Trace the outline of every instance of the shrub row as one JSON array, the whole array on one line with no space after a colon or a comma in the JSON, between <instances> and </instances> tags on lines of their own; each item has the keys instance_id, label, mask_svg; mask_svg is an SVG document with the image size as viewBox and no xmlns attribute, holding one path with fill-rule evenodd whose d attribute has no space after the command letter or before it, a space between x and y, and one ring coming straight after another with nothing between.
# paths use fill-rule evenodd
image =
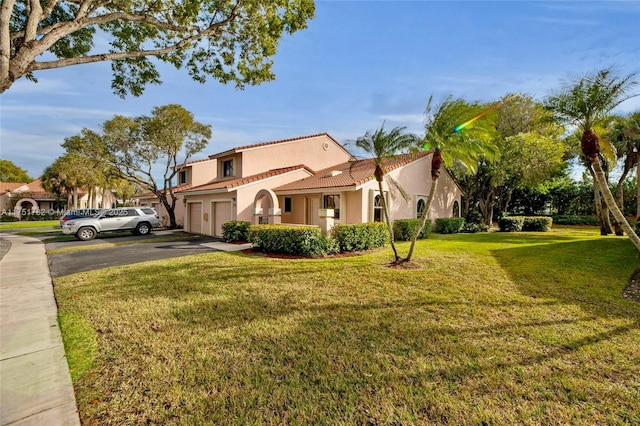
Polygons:
<instances>
[{"instance_id":1,"label":"shrub row","mask_svg":"<svg viewBox=\"0 0 640 426\"><path fill-rule=\"evenodd\" d=\"M253 243L255 247L267 252L280 253L310 257L319 257L341 252L362 251L384 246L388 239L386 227L384 223L365 223L361 224L337 225L332 229L332 238L322 235L320 228L314 227L278 225L248 225L247 241ZM244 224L228 222L227 231L225 235L225 241L241 241L241 239L230 240L233 238L240 238Z\"/></svg>"},{"instance_id":2,"label":"shrub row","mask_svg":"<svg viewBox=\"0 0 640 426\"><path fill-rule=\"evenodd\" d=\"M361 251L384 246L388 239L387 229L385 223L363 223L361 224L339 224L334 226L332 230L332 236L338 247L339 251L344 252Z\"/></svg>"},{"instance_id":3,"label":"shrub row","mask_svg":"<svg viewBox=\"0 0 640 426\"><path fill-rule=\"evenodd\" d=\"M322 235L320 228L314 227L293 226L279 225L251 225L249 228L248 240L263 251L274 253L281 253L311 257L319 257L338 252L337 245L333 240Z\"/></svg>"},{"instance_id":4,"label":"shrub row","mask_svg":"<svg viewBox=\"0 0 640 426\"><path fill-rule=\"evenodd\" d=\"M512 216L510 217L504 217L499 220L499 228L501 232L517 232L521 231L542 232L550 231L553 221L552 217L540 216L536 217L522 216Z\"/></svg>"},{"instance_id":5,"label":"shrub row","mask_svg":"<svg viewBox=\"0 0 640 426\"><path fill-rule=\"evenodd\" d=\"M8 215L4 214L0 216L0 222L16 222L20 220L16 217L11 215Z\"/></svg>"},{"instance_id":6,"label":"shrub row","mask_svg":"<svg viewBox=\"0 0 640 426\"><path fill-rule=\"evenodd\" d=\"M245 242L249 240L249 229L251 225L251 222L243 221L237 221L234 220L223 223L222 228L223 234L223 238L225 242Z\"/></svg>"},{"instance_id":7,"label":"shrub row","mask_svg":"<svg viewBox=\"0 0 640 426\"><path fill-rule=\"evenodd\" d=\"M599 226L598 218L594 216L587 216L565 215L553 215L553 223L561 225L586 225Z\"/></svg>"},{"instance_id":8,"label":"shrub row","mask_svg":"<svg viewBox=\"0 0 640 426\"><path fill-rule=\"evenodd\" d=\"M450 218L440 218L436 219L435 224L435 233L448 234L457 233L461 232L463 228L465 223L465 219L461 217L454 217Z\"/></svg>"},{"instance_id":9,"label":"shrub row","mask_svg":"<svg viewBox=\"0 0 640 426\"><path fill-rule=\"evenodd\" d=\"M393 227L394 237L395 241L410 241L413 237L416 231L420 225L420 219L399 219L394 221ZM431 230L431 222L428 220L418 236L418 239L424 239L429 237Z\"/></svg>"}]
</instances>

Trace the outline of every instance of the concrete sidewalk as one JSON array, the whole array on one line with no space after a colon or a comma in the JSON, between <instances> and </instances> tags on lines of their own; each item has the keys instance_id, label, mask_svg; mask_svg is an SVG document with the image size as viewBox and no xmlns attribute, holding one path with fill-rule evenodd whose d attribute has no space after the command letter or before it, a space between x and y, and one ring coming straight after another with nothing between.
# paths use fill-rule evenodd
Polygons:
<instances>
[{"instance_id":1,"label":"concrete sidewalk","mask_svg":"<svg viewBox=\"0 0 640 426\"><path fill-rule=\"evenodd\" d=\"M11 244L8 251L0 261L0 425L80 425L75 398L61 336L57 321L57 310L44 244L35 238L0 233L0 238Z\"/></svg>"}]
</instances>

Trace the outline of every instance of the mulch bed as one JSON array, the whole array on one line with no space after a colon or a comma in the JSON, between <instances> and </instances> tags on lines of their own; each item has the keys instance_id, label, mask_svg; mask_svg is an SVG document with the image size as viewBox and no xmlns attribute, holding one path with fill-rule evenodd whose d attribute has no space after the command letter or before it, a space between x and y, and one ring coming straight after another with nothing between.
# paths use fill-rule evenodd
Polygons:
<instances>
[{"instance_id":1,"label":"mulch bed","mask_svg":"<svg viewBox=\"0 0 640 426\"><path fill-rule=\"evenodd\" d=\"M640 303L640 268L634 272L630 279L628 283L622 292L623 297L636 302Z\"/></svg>"},{"instance_id":2,"label":"mulch bed","mask_svg":"<svg viewBox=\"0 0 640 426\"><path fill-rule=\"evenodd\" d=\"M272 258L285 259L295 259L293 260L301 259L305 260L322 259L332 258L353 257L362 255L362 252L345 252L323 257L312 258L303 256L280 253L269 253L263 252L259 250L249 249L241 250L242 254L243 253L250 256L259 256Z\"/></svg>"}]
</instances>

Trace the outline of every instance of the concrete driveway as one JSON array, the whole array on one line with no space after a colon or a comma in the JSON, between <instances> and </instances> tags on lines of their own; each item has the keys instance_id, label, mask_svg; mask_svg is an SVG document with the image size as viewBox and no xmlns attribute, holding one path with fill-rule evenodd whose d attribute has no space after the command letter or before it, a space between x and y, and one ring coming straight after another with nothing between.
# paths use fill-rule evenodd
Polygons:
<instances>
[{"instance_id":1,"label":"concrete driveway","mask_svg":"<svg viewBox=\"0 0 640 426\"><path fill-rule=\"evenodd\" d=\"M47 255L51 277L58 277L75 273L154 260L164 259L220 251L234 251L249 247L249 245L236 245L224 243L218 238L203 236L194 237L186 235L184 240L179 240L167 242L156 242L152 240L171 235L170 230L169 233L157 232L148 236L106 236L89 241L74 241L46 243L46 251L62 248L121 242L140 242L134 244L115 247L96 248L65 253Z\"/></svg>"}]
</instances>

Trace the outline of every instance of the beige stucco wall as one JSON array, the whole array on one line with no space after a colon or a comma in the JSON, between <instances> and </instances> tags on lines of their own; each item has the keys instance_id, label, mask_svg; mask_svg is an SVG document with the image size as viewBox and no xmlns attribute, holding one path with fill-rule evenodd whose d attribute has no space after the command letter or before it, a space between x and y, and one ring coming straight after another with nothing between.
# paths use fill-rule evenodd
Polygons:
<instances>
[{"instance_id":1,"label":"beige stucco wall","mask_svg":"<svg viewBox=\"0 0 640 426\"><path fill-rule=\"evenodd\" d=\"M281 219L282 223L295 224L305 224L305 210L306 206L305 201L305 196L301 195L286 195L286 197L291 197L292 201L292 210L289 214L284 212L284 200L285 196L278 196L279 203L282 210L282 214Z\"/></svg>"},{"instance_id":2,"label":"beige stucco wall","mask_svg":"<svg viewBox=\"0 0 640 426\"><path fill-rule=\"evenodd\" d=\"M210 160L194 163L187 167L187 182L194 186L204 184L209 182L217 177L217 159L210 159Z\"/></svg>"},{"instance_id":3,"label":"beige stucco wall","mask_svg":"<svg viewBox=\"0 0 640 426\"><path fill-rule=\"evenodd\" d=\"M321 135L316 137L253 148L242 152L242 172L244 177L273 169L303 164L314 170L319 170L350 160L350 154L328 137ZM323 149L326 142L328 149Z\"/></svg>"},{"instance_id":4,"label":"beige stucco wall","mask_svg":"<svg viewBox=\"0 0 640 426\"><path fill-rule=\"evenodd\" d=\"M202 202L202 222L203 234L212 235L212 201L228 201L233 200L232 210L233 212L231 219L243 221L256 222L253 213L253 209L255 197L260 190L274 188L309 176L309 173L303 169L300 169L284 174L276 176L243 186L234 191L221 193L209 194L186 194L187 203L196 202ZM188 222L189 220L188 215L185 219L185 230L188 229ZM265 207L265 215L268 214ZM281 210L284 206L280 205Z\"/></svg>"}]
</instances>

